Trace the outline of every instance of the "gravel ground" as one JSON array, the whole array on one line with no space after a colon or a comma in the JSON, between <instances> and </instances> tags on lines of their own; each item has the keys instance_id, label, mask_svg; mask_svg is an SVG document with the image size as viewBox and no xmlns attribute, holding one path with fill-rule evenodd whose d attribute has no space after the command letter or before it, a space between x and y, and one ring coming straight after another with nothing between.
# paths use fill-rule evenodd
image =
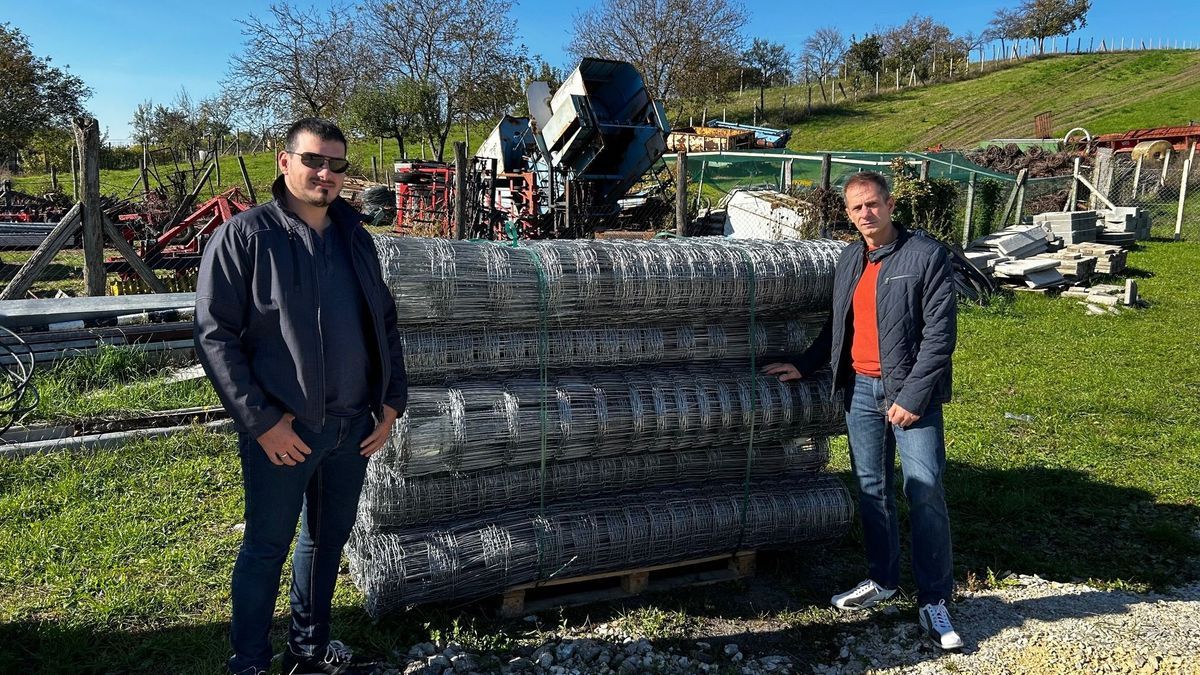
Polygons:
<instances>
[{"instance_id":1,"label":"gravel ground","mask_svg":"<svg viewBox=\"0 0 1200 675\"><path fill-rule=\"evenodd\" d=\"M947 673L1010 674L1037 673L1200 673L1200 583L1162 594L1140 594L1100 591L1088 586L1047 581L1036 576L1017 576L1001 588L963 594L953 607L952 616L966 643L961 653L943 653L921 639L915 623L899 623L883 631L874 627L838 636L844 645L836 662L812 667L814 673Z\"/></svg>"},{"instance_id":2,"label":"gravel ground","mask_svg":"<svg viewBox=\"0 0 1200 675\"><path fill-rule=\"evenodd\" d=\"M673 642L674 647L662 647L635 636L623 634L616 623L601 623L549 635L538 647L529 646L505 655L472 653L458 645L415 644L406 654L396 654L389 675L463 675L470 673L606 674L665 673L713 673L744 675L764 673L971 673L986 674L1067 673L1200 673L1200 582L1162 595L1100 591L1084 585L1051 582L1035 576L1016 576L994 589L964 593L952 607L953 617L966 642L962 652L944 653L920 636L915 619L908 621L898 602L867 612L835 614L837 645L817 650L837 655L823 662L772 651L779 639L759 639L756 633L778 635L785 627L762 619L724 622L719 632L739 636L745 647L725 637Z\"/></svg>"}]
</instances>

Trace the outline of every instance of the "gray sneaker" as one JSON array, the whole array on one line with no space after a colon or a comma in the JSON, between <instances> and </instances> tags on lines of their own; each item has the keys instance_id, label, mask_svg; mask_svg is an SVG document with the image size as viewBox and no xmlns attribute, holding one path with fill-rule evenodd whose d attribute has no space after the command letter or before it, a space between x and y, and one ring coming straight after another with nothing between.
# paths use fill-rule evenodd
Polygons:
<instances>
[{"instance_id":1,"label":"gray sneaker","mask_svg":"<svg viewBox=\"0 0 1200 675\"><path fill-rule=\"evenodd\" d=\"M919 609L919 621L922 628L935 644L944 650L962 649L963 643L961 638L952 626L949 613L944 600L936 604L926 604Z\"/></svg>"},{"instance_id":2,"label":"gray sneaker","mask_svg":"<svg viewBox=\"0 0 1200 675\"><path fill-rule=\"evenodd\" d=\"M872 580L866 579L850 590L832 597L831 601L834 607L844 610L857 610L869 608L891 597L896 593L896 589L885 589L877 584Z\"/></svg>"}]
</instances>

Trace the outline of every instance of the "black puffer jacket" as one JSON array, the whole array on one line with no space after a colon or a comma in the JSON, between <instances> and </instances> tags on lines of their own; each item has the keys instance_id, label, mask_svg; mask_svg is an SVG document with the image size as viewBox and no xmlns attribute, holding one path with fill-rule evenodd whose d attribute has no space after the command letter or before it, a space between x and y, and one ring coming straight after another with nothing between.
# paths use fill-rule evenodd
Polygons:
<instances>
[{"instance_id":1,"label":"black puffer jacket","mask_svg":"<svg viewBox=\"0 0 1200 675\"><path fill-rule=\"evenodd\" d=\"M951 398L951 358L956 342L956 295L951 264L945 247L921 232L911 233L902 229L894 242L868 253L872 261L882 260L876 291L880 360L885 396L889 406L894 403L917 415L922 415L930 403L944 403ZM851 304L854 291L864 270L865 244L860 240L844 249L835 268L833 306L830 320L807 351L792 363L806 376L831 363L836 385L843 389L853 376L849 353L852 325Z\"/></svg>"},{"instance_id":2,"label":"black puffer jacket","mask_svg":"<svg viewBox=\"0 0 1200 675\"><path fill-rule=\"evenodd\" d=\"M325 417L324 353L320 328L319 281L313 259L313 231L283 205L283 177L274 184L274 201L237 215L219 228L207 245L202 258L196 296L195 332L196 352L222 402L238 428L256 438L269 429L288 411L309 428L320 429ZM339 198L330 205L331 227L343 228L350 245L351 260L366 303L371 329L367 337L374 372L363 374L371 378L371 408L377 415L383 403L403 414L408 399L402 341L398 331L394 301L383 279L374 243L361 224L361 215Z\"/></svg>"}]
</instances>

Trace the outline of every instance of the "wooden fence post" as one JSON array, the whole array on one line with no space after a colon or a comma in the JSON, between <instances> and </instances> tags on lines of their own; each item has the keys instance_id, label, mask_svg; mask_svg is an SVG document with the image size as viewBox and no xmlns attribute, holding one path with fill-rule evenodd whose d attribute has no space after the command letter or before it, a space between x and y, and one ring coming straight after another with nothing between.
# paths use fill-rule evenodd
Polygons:
<instances>
[{"instance_id":1,"label":"wooden fence post","mask_svg":"<svg viewBox=\"0 0 1200 675\"><path fill-rule=\"evenodd\" d=\"M215 169L215 180L218 187L222 186L222 181L219 149L214 142L213 158Z\"/></svg>"},{"instance_id":2,"label":"wooden fence post","mask_svg":"<svg viewBox=\"0 0 1200 675\"><path fill-rule=\"evenodd\" d=\"M83 242L85 266L85 291L88 296L102 296L106 294L105 280L102 214L100 202L99 167L99 126L96 118L82 117L74 120L74 129L77 143L80 148L80 170L82 194L80 200L83 205Z\"/></svg>"},{"instance_id":3,"label":"wooden fence post","mask_svg":"<svg viewBox=\"0 0 1200 675\"><path fill-rule=\"evenodd\" d=\"M1182 229L1184 210L1190 171L1192 164L1192 159L1185 160L1181 179L1180 193L1174 237L1175 242L1182 240Z\"/></svg>"},{"instance_id":4,"label":"wooden fence post","mask_svg":"<svg viewBox=\"0 0 1200 675\"><path fill-rule=\"evenodd\" d=\"M1068 201L1067 211L1074 211L1077 203L1081 161L1080 157L1074 158L1072 180Z\"/></svg>"},{"instance_id":5,"label":"wooden fence post","mask_svg":"<svg viewBox=\"0 0 1200 675\"><path fill-rule=\"evenodd\" d=\"M1132 199L1136 200L1140 194L1139 187L1144 157L1139 157L1135 166L1133 181Z\"/></svg>"},{"instance_id":6,"label":"wooden fence post","mask_svg":"<svg viewBox=\"0 0 1200 675\"><path fill-rule=\"evenodd\" d=\"M677 176L676 197L676 235L681 236L687 236L687 193L688 175L687 171L688 163L686 148L681 148L677 153L677 161L676 172Z\"/></svg>"},{"instance_id":7,"label":"wooden fence post","mask_svg":"<svg viewBox=\"0 0 1200 675\"><path fill-rule=\"evenodd\" d=\"M455 167L453 205L453 231L455 239L466 239L466 173L467 169L466 142L456 141L454 145Z\"/></svg>"},{"instance_id":8,"label":"wooden fence post","mask_svg":"<svg viewBox=\"0 0 1200 675\"><path fill-rule=\"evenodd\" d=\"M963 229L962 234L962 246L966 247L971 240L971 234L974 216L975 196L975 190L977 177L977 173L972 171L969 176L967 187L967 199Z\"/></svg>"}]
</instances>

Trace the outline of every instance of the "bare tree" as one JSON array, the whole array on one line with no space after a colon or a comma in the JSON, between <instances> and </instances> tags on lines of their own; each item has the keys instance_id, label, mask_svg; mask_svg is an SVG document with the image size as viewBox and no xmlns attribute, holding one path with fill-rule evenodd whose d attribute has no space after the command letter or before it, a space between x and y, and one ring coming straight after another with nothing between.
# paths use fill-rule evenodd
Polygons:
<instances>
[{"instance_id":1,"label":"bare tree","mask_svg":"<svg viewBox=\"0 0 1200 675\"><path fill-rule=\"evenodd\" d=\"M602 0L596 5L576 16L568 51L577 58L590 56L631 62L641 73L651 97L678 105L687 100L702 100L720 94L723 76L738 67L746 15L742 7L733 0Z\"/></svg>"},{"instance_id":2,"label":"bare tree","mask_svg":"<svg viewBox=\"0 0 1200 675\"><path fill-rule=\"evenodd\" d=\"M999 8L989 23L989 27L985 34L992 39L997 39L1001 41L1001 51L1007 54L1007 40L1017 40L1024 36L1024 29L1021 16L1018 12L1004 8Z\"/></svg>"},{"instance_id":3,"label":"bare tree","mask_svg":"<svg viewBox=\"0 0 1200 675\"><path fill-rule=\"evenodd\" d=\"M835 76L838 68L845 56L847 48L845 39L841 32L833 27L824 27L819 29L805 40L802 58L802 65L806 66L811 76L822 81ZM822 99L828 102L823 85L821 89Z\"/></svg>"},{"instance_id":4,"label":"bare tree","mask_svg":"<svg viewBox=\"0 0 1200 675\"><path fill-rule=\"evenodd\" d=\"M519 68L523 54L513 44L516 27L506 9L486 0L406 0L402 3L389 0L366 0L365 11L373 30L375 41L389 55L381 64L392 74L435 87L439 100L424 111L428 140L439 160L443 159L449 130L455 121L466 121L466 116L473 107L473 93L495 77L498 69Z\"/></svg>"},{"instance_id":5,"label":"bare tree","mask_svg":"<svg viewBox=\"0 0 1200 675\"><path fill-rule=\"evenodd\" d=\"M337 119L361 74L365 61L353 48L356 41L354 17L347 9L334 5L322 12L315 8L299 9L286 4L271 4L265 16L251 15L240 21L244 43L241 52L231 57L228 88L240 88L244 93L244 100L256 109L285 120L308 115Z\"/></svg>"},{"instance_id":6,"label":"bare tree","mask_svg":"<svg viewBox=\"0 0 1200 675\"><path fill-rule=\"evenodd\" d=\"M759 100L758 107L760 112L764 110L765 88L777 79L786 79L789 73L789 64L791 57L784 45L767 41L756 37L751 46L742 55L743 63L756 71L759 85Z\"/></svg>"}]
</instances>

